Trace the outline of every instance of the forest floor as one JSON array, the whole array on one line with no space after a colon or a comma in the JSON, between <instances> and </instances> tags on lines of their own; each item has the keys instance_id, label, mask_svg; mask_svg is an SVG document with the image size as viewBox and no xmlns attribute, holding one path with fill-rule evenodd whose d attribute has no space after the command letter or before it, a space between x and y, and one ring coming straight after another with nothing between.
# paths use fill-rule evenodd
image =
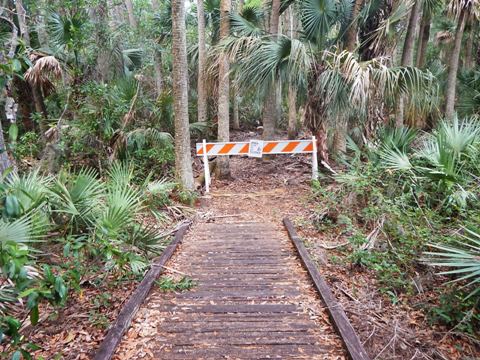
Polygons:
<instances>
[{"instance_id":1,"label":"forest floor","mask_svg":"<svg viewBox=\"0 0 480 360\"><path fill-rule=\"evenodd\" d=\"M309 251L332 290L344 308L352 324L372 359L476 359L480 354L472 341L450 329L430 324L421 308L423 304L436 304L432 292L399 296L398 303L393 304L390 298L380 291L373 271L363 268L347 266L344 253L337 250L337 246L346 243L346 238L335 233L320 233L312 224L313 209L319 205L312 202L310 160L309 156L293 156L281 155L267 161L249 158L232 157L231 164L232 179L223 181L213 178L211 193L200 198L201 207L197 208L197 216L204 218L227 217L247 217L281 226L283 217L289 217L295 224ZM86 283L81 292L74 295L62 314L44 320L43 331L33 332L31 340L43 348L34 354L49 359L90 359L106 332L106 328L116 316L120 308L136 285L138 279L118 283L113 279L99 283Z\"/></svg>"}]
</instances>

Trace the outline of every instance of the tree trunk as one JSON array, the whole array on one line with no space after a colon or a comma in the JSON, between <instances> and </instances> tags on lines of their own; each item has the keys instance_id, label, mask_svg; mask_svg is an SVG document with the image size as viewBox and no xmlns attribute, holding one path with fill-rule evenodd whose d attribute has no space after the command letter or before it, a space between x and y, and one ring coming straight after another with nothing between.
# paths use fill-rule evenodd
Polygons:
<instances>
[{"instance_id":1,"label":"tree trunk","mask_svg":"<svg viewBox=\"0 0 480 360\"><path fill-rule=\"evenodd\" d=\"M16 0L15 3L19 27L21 36L27 45L28 46L30 46L30 38L26 21L26 12L22 0Z\"/></svg>"},{"instance_id":2,"label":"tree trunk","mask_svg":"<svg viewBox=\"0 0 480 360\"><path fill-rule=\"evenodd\" d=\"M275 126L277 110L276 82L273 78L272 85L269 91L266 96L263 109L263 134L262 136L264 140L273 139L275 132ZM274 37L278 34L280 13L280 0L272 0L271 17L270 15L269 30L270 34Z\"/></svg>"},{"instance_id":3,"label":"tree trunk","mask_svg":"<svg viewBox=\"0 0 480 360\"><path fill-rule=\"evenodd\" d=\"M348 124L346 120L341 118L338 118L335 124L335 131L333 139L333 150L335 155L339 155L346 152L346 137L348 129Z\"/></svg>"},{"instance_id":4,"label":"tree trunk","mask_svg":"<svg viewBox=\"0 0 480 360\"><path fill-rule=\"evenodd\" d=\"M125 0L125 5L127 9L127 12L130 26L135 29L137 28L137 23L134 12L134 9L133 5L132 0Z\"/></svg>"},{"instance_id":5,"label":"tree trunk","mask_svg":"<svg viewBox=\"0 0 480 360\"><path fill-rule=\"evenodd\" d=\"M418 43L418 49L417 54L416 67L421 68L425 65L426 53L427 48L430 36L431 18L430 14L424 14L422 18L420 29L420 37Z\"/></svg>"},{"instance_id":6,"label":"tree trunk","mask_svg":"<svg viewBox=\"0 0 480 360\"><path fill-rule=\"evenodd\" d=\"M465 54L464 69L469 70L471 70L475 65L474 61L473 60L473 52L475 33L475 24L476 26L474 15L472 12L468 21L470 26L468 37L466 43Z\"/></svg>"},{"instance_id":7,"label":"tree trunk","mask_svg":"<svg viewBox=\"0 0 480 360\"><path fill-rule=\"evenodd\" d=\"M402 55L401 62L401 66L413 66L413 53L416 35L416 31L417 25L419 19L421 8L421 0L416 0L413 6L411 11L405 40ZM405 97L401 95L397 109L396 120L396 126L399 127L403 126L404 121L404 117Z\"/></svg>"},{"instance_id":8,"label":"tree trunk","mask_svg":"<svg viewBox=\"0 0 480 360\"><path fill-rule=\"evenodd\" d=\"M44 48L48 48L49 44L49 38L47 30L46 17L46 12L45 8L43 8L44 5L42 3L42 7L39 7L38 10L36 18L37 18L37 26L38 40L40 47Z\"/></svg>"},{"instance_id":9,"label":"tree trunk","mask_svg":"<svg viewBox=\"0 0 480 360\"><path fill-rule=\"evenodd\" d=\"M12 162L8 154L4 137L2 122L0 120L0 174L4 174L7 169L12 166ZM17 106L13 98L14 97L6 97L5 102L5 114L7 119L11 122L16 122L16 116Z\"/></svg>"},{"instance_id":10,"label":"tree trunk","mask_svg":"<svg viewBox=\"0 0 480 360\"><path fill-rule=\"evenodd\" d=\"M205 22L204 5L203 0L197 0L198 29L198 76L197 81L197 108L198 122L206 122L207 118L207 100L206 77L206 45Z\"/></svg>"},{"instance_id":11,"label":"tree trunk","mask_svg":"<svg viewBox=\"0 0 480 360\"><path fill-rule=\"evenodd\" d=\"M297 111L296 104L297 90L293 84L289 84L288 91L288 128L287 132L289 140L295 139L297 135ZM292 7L290 7L287 13L288 19L289 37L293 40L295 37L296 23L294 20L294 15Z\"/></svg>"},{"instance_id":12,"label":"tree trunk","mask_svg":"<svg viewBox=\"0 0 480 360\"><path fill-rule=\"evenodd\" d=\"M106 0L99 0L96 7L94 9L93 15L95 22L95 33L97 44L106 44L108 41L107 27L108 17L108 6ZM106 82L110 80L110 71L111 57L107 47L105 46L100 46L97 55L95 71L95 76L98 81L102 82Z\"/></svg>"},{"instance_id":13,"label":"tree trunk","mask_svg":"<svg viewBox=\"0 0 480 360\"><path fill-rule=\"evenodd\" d=\"M355 0L354 4L352 9L351 20L349 27L346 33L345 47L347 51L351 52L355 51L357 39L358 23L358 15L363 4L363 0Z\"/></svg>"},{"instance_id":14,"label":"tree trunk","mask_svg":"<svg viewBox=\"0 0 480 360\"><path fill-rule=\"evenodd\" d=\"M220 57L219 67L218 94L218 109L217 113L218 121L218 140L224 142L229 141L229 99L230 95L229 86L229 62L226 54L221 54ZM231 0L221 0L220 5L220 40L227 38L229 35L229 15L231 8ZM217 159L217 176L220 178L226 178L230 177L229 158L226 156L219 156Z\"/></svg>"},{"instance_id":15,"label":"tree trunk","mask_svg":"<svg viewBox=\"0 0 480 360\"><path fill-rule=\"evenodd\" d=\"M290 85L288 89L288 139L292 140L296 138L297 134L297 117L296 100L297 92L295 88L291 85Z\"/></svg>"},{"instance_id":16,"label":"tree trunk","mask_svg":"<svg viewBox=\"0 0 480 360\"><path fill-rule=\"evenodd\" d=\"M45 141L45 134L48 129L46 125L46 119L48 118L48 114L46 106L44 101L44 97L42 91L37 84L31 84L33 98L36 112L42 116L39 120L39 126L41 138Z\"/></svg>"},{"instance_id":17,"label":"tree trunk","mask_svg":"<svg viewBox=\"0 0 480 360\"><path fill-rule=\"evenodd\" d=\"M232 126L234 130L240 130L240 126L239 107L239 100L235 89L232 89L233 112L232 121Z\"/></svg>"},{"instance_id":18,"label":"tree trunk","mask_svg":"<svg viewBox=\"0 0 480 360\"><path fill-rule=\"evenodd\" d=\"M0 49L0 63L5 63L5 57L12 59L15 55L15 50L18 43L18 30L13 20L4 16L5 21L9 22L11 29L11 37L9 46L9 50L5 47ZM11 85L11 79L6 85L4 89L4 93L0 94L5 100L5 118L12 123L16 123L17 105L10 91ZM15 163L10 158L8 154L2 125L0 120L0 174L4 174L7 169L13 166L15 169Z\"/></svg>"},{"instance_id":19,"label":"tree trunk","mask_svg":"<svg viewBox=\"0 0 480 360\"><path fill-rule=\"evenodd\" d=\"M159 0L152 0L152 8L154 12L158 11L160 7L160 5L158 1Z\"/></svg>"},{"instance_id":20,"label":"tree trunk","mask_svg":"<svg viewBox=\"0 0 480 360\"><path fill-rule=\"evenodd\" d=\"M232 122L232 126L234 130L240 130L240 118L239 114L240 100L238 96L237 91L234 87L232 90L233 111ZM240 0L239 2L238 0L237 11L238 13L242 13L244 4L244 0Z\"/></svg>"},{"instance_id":21,"label":"tree trunk","mask_svg":"<svg viewBox=\"0 0 480 360\"><path fill-rule=\"evenodd\" d=\"M194 184L191 158L188 110L188 78L187 74L188 70L186 42L185 7L185 0L172 0L172 54L175 61L173 61L173 87L174 101L175 123L175 167L177 180L184 188L193 190Z\"/></svg>"},{"instance_id":22,"label":"tree trunk","mask_svg":"<svg viewBox=\"0 0 480 360\"><path fill-rule=\"evenodd\" d=\"M155 48L154 61L155 81L155 85L157 96L159 96L163 93L164 89L163 70L163 63L161 50Z\"/></svg>"},{"instance_id":23,"label":"tree trunk","mask_svg":"<svg viewBox=\"0 0 480 360\"><path fill-rule=\"evenodd\" d=\"M118 26L122 25L125 21L125 12L122 5L120 3L120 6L116 0L107 0L108 7L109 13L109 27L111 30L115 30Z\"/></svg>"},{"instance_id":24,"label":"tree trunk","mask_svg":"<svg viewBox=\"0 0 480 360\"><path fill-rule=\"evenodd\" d=\"M447 81L445 103L446 103L445 110L445 117L449 119L453 118L455 110L456 86L457 76L461 46L467 15L467 9L462 9L458 18L458 22L454 40L454 45L453 50L450 57Z\"/></svg>"}]
</instances>

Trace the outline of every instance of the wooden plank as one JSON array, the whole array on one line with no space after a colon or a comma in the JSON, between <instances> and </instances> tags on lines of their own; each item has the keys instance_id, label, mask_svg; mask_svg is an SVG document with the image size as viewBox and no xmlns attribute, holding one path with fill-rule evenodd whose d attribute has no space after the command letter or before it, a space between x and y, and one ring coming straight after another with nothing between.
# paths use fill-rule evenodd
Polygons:
<instances>
[{"instance_id":1,"label":"wooden plank","mask_svg":"<svg viewBox=\"0 0 480 360\"><path fill-rule=\"evenodd\" d=\"M295 346L287 345L259 346L252 347L250 346L213 346L209 345L208 347L186 346L182 346L165 347L162 352L154 352L157 359L180 359L184 360L189 359L221 359L225 358L236 359L270 359L274 358L281 359L325 359L325 355L330 349L327 348L319 350L317 346L307 345L299 345Z\"/></svg>"},{"instance_id":2,"label":"wooden plank","mask_svg":"<svg viewBox=\"0 0 480 360\"><path fill-rule=\"evenodd\" d=\"M94 360L107 360L111 359L124 334L128 328L132 319L145 299L148 295L155 281L163 271L163 266L171 257L182 240L191 223L184 224L176 231L174 239L168 247L164 251L160 257L154 263L134 292L125 304L100 346L95 355Z\"/></svg>"},{"instance_id":3,"label":"wooden plank","mask_svg":"<svg viewBox=\"0 0 480 360\"><path fill-rule=\"evenodd\" d=\"M353 360L368 360L370 359L361 342L341 306L335 298L328 285L319 272L318 269L311 259L302 241L298 236L291 221L287 217L283 221L290 238L295 246L302 262L311 277L318 292L325 304L335 327L339 333L350 357Z\"/></svg>"},{"instance_id":4,"label":"wooden plank","mask_svg":"<svg viewBox=\"0 0 480 360\"><path fill-rule=\"evenodd\" d=\"M156 308L156 311L163 312L176 312L184 314L196 313L203 314L251 314L249 313L260 314L285 313L297 313L298 311L297 306L288 304L283 305L277 304L256 304L248 305L250 304L216 305L174 304L176 305L165 305Z\"/></svg>"}]
</instances>

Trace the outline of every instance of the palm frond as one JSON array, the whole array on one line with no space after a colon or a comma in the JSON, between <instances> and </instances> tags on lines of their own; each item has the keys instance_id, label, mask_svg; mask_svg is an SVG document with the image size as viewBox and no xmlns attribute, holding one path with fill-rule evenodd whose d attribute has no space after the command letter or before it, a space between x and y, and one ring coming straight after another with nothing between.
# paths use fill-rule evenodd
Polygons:
<instances>
[{"instance_id":1,"label":"palm frond","mask_svg":"<svg viewBox=\"0 0 480 360\"><path fill-rule=\"evenodd\" d=\"M23 216L10 222L0 219L0 244L2 248L9 243L13 243L27 245L30 243L40 241L45 234L46 230L44 224L36 223L32 220L33 218L31 213L28 213Z\"/></svg>"},{"instance_id":2,"label":"palm frond","mask_svg":"<svg viewBox=\"0 0 480 360\"><path fill-rule=\"evenodd\" d=\"M265 31L261 28L261 24L263 19L263 12L258 8L254 6L250 6L246 5L242 10L241 14L235 13L230 14L230 20L231 32L238 35L243 36L260 36L265 35Z\"/></svg>"},{"instance_id":3,"label":"palm frond","mask_svg":"<svg viewBox=\"0 0 480 360\"><path fill-rule=\"evenodd\" d=\"M134 165L128 162L124 162L116 161L111 166L107 173L108 175L108 186L113 189L119 189L129 187L130 183L134 176Z\"/></svg>"},{"instance_id":4,"label":"palm frond","mask_svg":"<svg viewBox=\"0 0 480 360\"><path fill-rule=\"evenodd\" d=\"M431 266L438 267L443 267L454 268L451 270L443 271L438 274L444 275L456 275L457 277L452 282L466 281L467 283L462 287L474 287L468 297L471 297L480 291L478 284L480 281L480 234L475 231L465 229L466 233L462 240L456 242L457 246L438 244L429 244L435 251L426 252L424 261Z\"/></svg>"},{"instance_id":5,"label":"palm frond","mask_svg":"<svg viewBox=\"0 0 480 360\"><path fill-rule=\"evenodd\" d=\"M404 152L394 147L384 147L380 152L380 157L382 161L382 165L386 168L398 171L407 171L412 169L413 167L407 154Z\"/></svg>"}]
</instances>

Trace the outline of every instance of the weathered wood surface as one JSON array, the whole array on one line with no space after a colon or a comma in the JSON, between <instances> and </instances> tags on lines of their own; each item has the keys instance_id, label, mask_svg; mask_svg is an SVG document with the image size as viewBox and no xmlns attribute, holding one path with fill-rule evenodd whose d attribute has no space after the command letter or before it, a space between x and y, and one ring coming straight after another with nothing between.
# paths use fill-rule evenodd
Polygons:
<instances>
[{"instance_id":1,"label":"weathered wood surface","mask_svg":"<svg viewBox=\"0 0 480 360\"><path fill-rule=\"evenodd\" d=\"M163 267L171 257L182 240L189 226L189 223L183 225L176 231L174 239L167 247L162 254L153 264L151 268L147 273L144 278L135 291L128 300L120 312L116 320L108 332L95 355L94 360L106 360L111 359L126 330L128 329L132 319L148 295L155 281L163 271Z\"/></svg>"},{"instance_id":2,"label":"weathered wood surface","mask_svg":"<svg viewBox=\"0 0 480 360\"><path fill-rule=\"evenodd\" d=\"M356 360L368 360L370 359L356 333L350 323L340 303L335 298L328 285L321 275L317 267L311 259L302 241L298 236L291 221L287 218L283 220L290 237L296 248L304 266L305 266L329 312L335 326L340 334L351 359Z\"/></svg>"},{"instance_id":3,"label":"weathered wood surface","mask_svg":"<svg viewBox=\"0 0 480 360\"><path fill-rule=\"evenodd\" d=\"M285 359L344 359L346 355L342 347L341 341L330 323L306 271L302 267L296 255L295 250L284 231L265 224L244 222L246 223L202 223L196 224L168 266L192 277L196 284L191 290L177 293L163 292L159 289L154 290L138 313L116 354L115 359L250 359L278 358Z\"/></svg>"}]
</instances>

